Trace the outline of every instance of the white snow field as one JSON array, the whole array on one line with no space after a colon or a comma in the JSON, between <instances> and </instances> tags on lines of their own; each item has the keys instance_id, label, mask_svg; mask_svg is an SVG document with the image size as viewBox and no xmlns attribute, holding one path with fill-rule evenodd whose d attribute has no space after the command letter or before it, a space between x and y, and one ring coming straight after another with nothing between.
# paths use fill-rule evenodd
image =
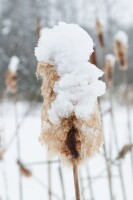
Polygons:
<instances>
[{"instance_id":1,"label":"white snow field","mask_svg":"<svg viewBox=\"0 0 133 200\"><path fill-rule=\"evenodd\" d=\"M23 118L25 112L27 111L29 104L20 102L16 104L17 112L17 117L18 123L24 120L19 130L19 134L21 154L20 159L32 172L32 177L22 177L23 200L48 200L48 177L47 164L43 164L42 162L47 160L47 156L46 149L39 143L38 138L40 133L41 121L40 116L41 108L41 104L35 105L35 109L30 112L28 116ZM103 150L103 147L100 153L94 156L92 159L88 160L88 163L79 169L79 173L82 178L81 191L84 195L84 200L110 200L106 166ZM5 154L4 159L0 161L0 200L20 200L19 194L18 173L17 157L16 138L11 144ZM14 103L5 101L5 102L0 104L0 129L4 139L4 143L8 144L16 129L14 113ZM127 117L126 112L126 107L123 105L119 105L115 103L114 106L114 115L117 132L117 135L119 143L120 150L123 146L123 145L128 143ZM124 179L124 183L126 190L126 194L127 200L133 200L133 179L131 165L130 154L128 153L122 161L122 168ZM110 141L114 141L111 147L112 151L112 160L116 158L117 155L115 147L112 127L110 113L106 113L103 117L104 132L108 154L109 154L110 145ZM59 163L54 163L52 166L52 183L51 190L54 196L52 194L52 200L61 199L59 200L64 200L62 192L61 182L59 174ZM66 200L75 200L74 194L73 175L71 169L61 165L65 190ZM115 200L123 200L122 193L118 171L119 160L114 164L112 166L113 180L113 194ZM109 106L109 102L105 102L102 106L103 113ZM90 187L90 183L88 177L91 177L92 187ZM133 123L133 112L131 112L131 120ZM83 186L84 188L84 194L83 191Z\"/></svg>"}]
</instances>

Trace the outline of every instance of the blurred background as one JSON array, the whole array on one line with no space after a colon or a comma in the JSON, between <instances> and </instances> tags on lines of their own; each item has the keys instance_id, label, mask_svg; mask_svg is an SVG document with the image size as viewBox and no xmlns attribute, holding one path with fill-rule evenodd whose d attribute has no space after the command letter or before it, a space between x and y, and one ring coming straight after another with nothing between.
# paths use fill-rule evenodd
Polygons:
<instances>
[{"instance_id":1,"label":"blurred background","mask_svg":"<svg viewBox=\"0 0 133 200\"><path fill-rule=\"evenodd\" d=\"M81 200L131 200L133 197L133 154L132 149L133 143L132 139L133 133L133 53L133 25L132 21L133 17L133 0L69 0L65 1L61 0L29 0L25 1L13 0L0 0L0 200L44 200L53 200L57 199L64 200L75 200L72 172L70 168L62 167L58 158L49 162L46 150L38 141L38 137L40 133L41 119L41 110L42 100L40 88L42 82L35 77L37 62L34 53L34 49L41 34L42 28L50 28L62 21L69 23L75 23L79 25L89 33L93 40L95 45L95 50L90 61L105 72L104 79L107 84L106 94L99 100L103 126L104 139L104 144L98 155L88 161L86 165L80 167L79 172L81 195Z\"/></svg>"}]
</instances>

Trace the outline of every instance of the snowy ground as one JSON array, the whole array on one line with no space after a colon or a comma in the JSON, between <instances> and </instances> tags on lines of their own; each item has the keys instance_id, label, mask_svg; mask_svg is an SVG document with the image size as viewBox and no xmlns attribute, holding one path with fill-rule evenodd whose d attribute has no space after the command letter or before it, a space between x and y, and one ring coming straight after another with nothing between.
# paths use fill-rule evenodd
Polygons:
<instances>
[{"instance_id":1,"label":"snowy ground","mask_svg":"<svg viewBox=\"0 0 133 200\"><path fill-rule=\"evenodd\" d=\"M39 103L36 107L36 110L32 111L28 116L23 119L23 115L29 106L27 103L17 103L17 117L18 123L24 120L19 130L20 141L21 155L21 161L31 170L33 175L29 178L25 177L22 178L23 194L23 200L48 200L48 195L47 189L48 185L47 182L48 178L47 173L47 164L33 164L35 163L45 161L47 160L47 156L46 151L44 147L39 144L38 138L40 131L40 114L41 106ZM85 187L84 194L84 199L88 200L110 200L109 191L106 167L103 148L100 153L90 160L88 161L87 165L80 167L79 172L81 178L82 176L82 181L81 188L82 188ZM17 158L16 143L16 138L11 144L4 157L4 161L0 161L0 200L19 200L18 168L18 166L16 163ZM4 139L5 144L9 142L12 136L15 132L16 127L15 123L14 104L6 102L0 105L0 129L3 130ZM119 148L121 149L123 145L128 143L128 135L127 122L126 107L121 105L114 104L115 111L114 115L117 132L117 136L119 141ZM122 160L122 169L124 177L124 183L126 188L126 192L127 200L133 200L133 178L131 169L131 165L130 154L127 154L124 160ZM111 152L108 150L112 148L111 154L112 160L116 158L117 155L113 136L114 132L111 128L112 126L111 120L110 113L106 113L103 118L104 132L108 154ZM63 179L65 187L66 200L74 200L74 193L73 178L71 169L62 166ZM58 196L60 200L64 200L62 196L62 191L61 182L59 174L59 163L53 163L52 166L52 182L51 191ZM113 178L113 192L115 200L123 200L121 187L120 180L118 174L118 163L114 164L112 168ZM106 101L103 107L103 111L110 106ZM92 185L92 190L90 187L90 183L88 177L91 177ZM133 122L133 110L132 113L130 120ZM58 199L55 196L52 196L52 200ZM110 148L110 141L113 141L113 143ZM81 194L83 190L81 189ZM94 194L94 199L92 198Z\"/></svg>"}]
</instances>

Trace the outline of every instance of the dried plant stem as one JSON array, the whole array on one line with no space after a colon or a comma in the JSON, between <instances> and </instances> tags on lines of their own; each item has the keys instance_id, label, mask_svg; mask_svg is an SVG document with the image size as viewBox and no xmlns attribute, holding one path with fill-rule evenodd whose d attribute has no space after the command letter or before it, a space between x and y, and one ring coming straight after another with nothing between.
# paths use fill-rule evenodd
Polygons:
<instances>
[{"instance_id":1,"label":"dried plant stem","mask_svg":"<svg viewBox=\"0 0 133 200\"><path fill-rule=\"evenodd\" d=\"M82 174L80 172L79 174L80 183L81 187L81 192L82 190L81 195L83 200L85 199L84 190L83 181Z\"/></svg>"},{"instance_id":2,"label":"dried plant stem","mask_svg":"<svg viewBox=\"0 0 133 200\"><path fill-rule=\"evenodd\" d=\"M3 162L3 177L5 189L5 192L6 198L4 199L9 200L10 199L9 196L8 183L6 169L6 164L4 159Z\"/></svg>"},{"instance_id":3,"label":"dried plant stem","mask_svg":"<svg viewBox=\"0 0 133 200\"><path fill-rule=\"evenodd\" d=\"M52 188L51 185L52 182L51 177L51 166L52 168L50 161L48 161L48 184L49 188L48 193L49 200L52 200L51 189Z\"/></svg>"},{"instance_id":4,"label":"dried plant stem","mask_svg":"<svg viewBox=\"0 0 133 200\"><path fill-rule=\"evenodd\" d=\"M103 135L104 143L103 147L104 151L104 154L106 165L108 177L109 190L110 194L110 199L113 200L114 199L113 196L113 191L112 180L112 176L111 163L110 164L109 160L107 156L107 153L105 143L106 143L105 140L104 133ZM101 112L101 103L99 98L99 106ZM99 113L101 113L101 117L103 120L102 112ZM102 128L103 130L103 127Z\"/></svg>"},{"instance_id":5,"label":"dried plant stem","mask_svg":"<svg viewBox=\"0 0 133 200\"><path fill-rule=\"evenodd\" d=\"M111 113L111 120L113 131L114 135L113 133L114 137L115 145L117 152L119 152L119 148L117 134L115 123L114 119L113 110L113 105L112 92L113 88L111 88L110 91L110 96L109 100L110 98ZM123 199L126 200L127 200L125 187L123 173L122 169L121 160L119 166L118 164L118 169L121 183L121 187L123 195Z\"/></svg>"},{"instance_id":6,"label":"dried plant stem","mask_svg":"<svg viewBox=\"0 0 133 200\"><path fill-rule=\"evenodd\" d=\"M78 168L77 163L73 162L73 174L74 180L75 192L76 200L80 200L80 192L79 188L78 175Z\"/></svg>"},{"instance_id":7,"label":"dried plant stem","mask_svg":"<svg viewBox=\"0 0 133 200\"><path fill-rule=\"evenodd\" d=\"M59 171L59 175L62 189L63 200L66 200L65 189L63 178L63 176L62 171L60 165L58 169Z\"/></svg>"},{"instance_id":8,"label":"dried plant stem","mask_svg":"<svg viewBox=\"0 0 133 200\"><path fill-rule=\"evenodd\" d=\"M124 95L126 106L127 118L127 122L128 134L129 144L132 144L133 140L132 142L132 129L130 117L131 115L129 105L127 93L128 93L128 84L127 69L126 71L122 71L123 75L122 73L123 77L123 82L125 83L126 87L125 95ZM131 158L131 162L132 176L133 178L133 154L132 147L130 152Z\"/></svg>"},{"instance_id":9,"label":"dried plant stem","mask_svg":"<svg viewBox=\"0 0 133 200\"><path fill-rule=\"evenodd\" d=\"M52 164L59 164L61 162L58 160L55 160L51 161L41 161L28 163L25 163L25 166L38 165L42 165L46 164L46 165L50 162Z\"/></svg>"},{"instance_id":10,"label":"dried plant stem","mask_svg":"<svg viewBox=\"0 0 133 200\"><path fill-rule=\"evenodd\" d=\"M51 190L51 189L46 186L44 182L37 177L33 176L32 177L39 185L43 187L44 190L44 188L49 191L50 191L51 195L56 199L58 200L62 200L59 196L52 191Z\"/></svg>"},{"instance_id":11,"label":"dried plant stem","mask_svg":"<svg viewBox=\"0 0 133 200\"><path fill-rule=\"evenodd\" d=\"M108 176L109 187L110 195L111 200L113 200L114 199L113 194L113 190L112 177L111 162L110 164L109 160L107 156L107 153L106 148L104 143L103 148L104 146L104 151L106 164ZM105 137L104 140L105 142Z\"/></svg>"},{"instance_id":12,"label":"dried plant stem","mask_svg":"<svg viewBox=\"0 0 133 200\"><path fill-rule=\"evenodd\" d=\"M92 179L91 178L89 166L86 166L86 170L88 178L88 183L89 183L88 187L89 185L90 195L90 200L94 200L94 195L92 185Z\"/></svg>"},{"instance_id":13,"label":"dried plant stem","mask_svg":"<svg viewBox=\"0 0 133 200\"><path fill-rule=\"evenodd\" d=\"M25 113L22 119L17 125L17 132L15 129L15 132L11 137L9 141L6 146L6 150L9 150L14 141L14 139L15 139L17 134L19 134L19 131L21 127L25 121L32 110L33 107L34 109L36 102L37 104L37 100L38 96L37 97L38 93L37 95L37 90L36 88L35 94L34 94L32 103L30 103L30 105L28 109Z\"/></svg>"},{"instance_id":14,"label":"dried plant stem","mask_svg":"<svg viewBox=\"0 0 133 200\"><path fill-rule=\"evenodd\" d=\"M15 136L16 134L16 140L17 154L17 160L21 160L20 155L21 157L20 153L21 155L20 150L20 140L18 132L19 130L18 116L16 104L16 99L15 97L14 108L15 119L16 127L16 131ZM22 200L23 200L23 196L22 181L22 175L19 167L19 199Z\"/></svg>"}]
</instances>

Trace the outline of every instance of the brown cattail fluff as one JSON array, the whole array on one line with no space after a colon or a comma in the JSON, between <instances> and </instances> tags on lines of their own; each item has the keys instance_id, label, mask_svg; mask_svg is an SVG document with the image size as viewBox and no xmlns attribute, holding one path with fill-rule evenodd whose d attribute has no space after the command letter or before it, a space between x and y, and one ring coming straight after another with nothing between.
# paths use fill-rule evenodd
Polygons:
<instances>
[{"instance_id":1,"label":"brown cattail fluff","mask_svg":"<svg viewBox=\"0 0 133 200\"><path fill-rule=\"evenodd\" d=\"M22 175L26 177L31 177L32 176L32 172L28 169L18 160L17 163L20 169Z\"/></svg>"},{"instance_id":2,"label":"brown cattail fluff","mask_svg":"<svg viewBox=\"0 0 133 200\"><path fill-rule=\"evenodd\" d=\"M103 34L104 30L102 25L100 21L99 20L98 18L96 21L96 29L99 43L102 48L104 47L104 38Z\"/></svg>"},{"instance_id":3,"label":"brown cattail fluff","mask_svg":"<svg viewBox=\"0 0 133 200\"><path fill-rule=\"evenodd\" d=\"M96 48L94 46L94 50L90 57L90 63L91 63L97 66L97 61Z\"/></svg>"},{"instance_id":4,"label":"brown cattail fluff","mask_svg":"<svg viewBox=\"0 0 133 200\"><path fill-rule=\"evenodd\" d=\"M112 54L108 54L105 58L105 76L107 85L111 87L113 83L114 70L115 64L115 58Z\"/></svg>"},{"instance_id":5,"label":"brown cattail fluff","mask_svg":"<svg viewBox=\"0 0 133 200\"><path fill-rule=\"evenodd\" d=\"M11 93L13 93L13 94L17 92L17 73L12 73L9 69L6 74L6 82L5 82L7 90Z\"/></svg>"},{"instance_id":6,"label":"brown cattail fluff","mask_svg":"<svg viewBox=\"0 0 133 200\"><path fill-rule=\"evenodd\" d=\"M5 81L6 87L8 92L13 93L13 94L17 92L17 73L19 62L19 58L16 56L12 56L10 60L10 61L6 75L6 79Z\"/></svg>"},{"instance_id":7,"label":"brown cattail fluff","mask_svg":"<svg viewBox=\"0 0 133 200\"><path fill-rule=\"evenodd\" d=\"M125 34L126 33L120 32L119 31L114 40L114 53L116 57L116 58L120 65L118 66L120 66L120 70L124 70L123 71L127 70L128 66L128 60L127 62L128 56L128 50L127 41L124 41L125 40L127 40L127 38L125 38L126 37L127 37ZM123 37L122 39L121 35L124 34L124 36L124 40L123 40Z\"/></svg>"},{"instance_id":8,"label":"brown cattail fluff","mask_svg":"<svg viewBox=\"0 0 133 200\"><path fill-rule=\"evenodd\" d=\"M60 155L61 159L66 163L71 164L75 162L78 164L86 160L87 157L91 157L95 152L97 152L103 141L103 137L101 127L101 123L99 111L97 102L94 111L88 121L86 121L76 117L74 113L70 116L68 118L64 118L60 119L60 124L52 124L49 120L48 115L48 111L51 106L51 104L54 100L56 96L53 90L55 82L60 79L59 75L57 73L55 66L41 62L37 67L37 74L40 74L43 78L43 82L41 90L42 90L42 94L45 100L44 99L42 110L42 127L41 134L39 139L42 144L47 144L50 155Z\"/></svg>"}]
</instances>

